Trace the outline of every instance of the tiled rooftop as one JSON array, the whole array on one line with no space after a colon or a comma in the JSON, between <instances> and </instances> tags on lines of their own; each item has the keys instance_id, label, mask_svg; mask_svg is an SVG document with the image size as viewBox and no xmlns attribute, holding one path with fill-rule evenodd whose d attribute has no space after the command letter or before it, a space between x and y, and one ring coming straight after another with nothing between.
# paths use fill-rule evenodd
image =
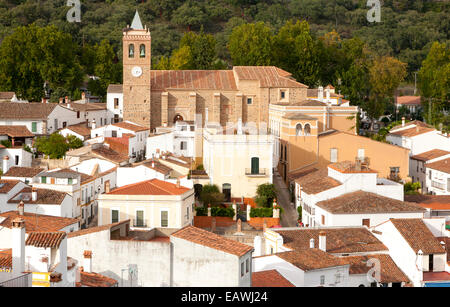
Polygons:
<instances>
[{"instance_id":1,"label":"tiled rooftop","mask_svg":"<svg viewBox=\"0 0 450 307\"><path fill-rule=\"evenodd\" d=\"M358 166L355 162L349 161L343 161L341 162L333 163L328 165L328 167L338 171L342 173L377 173L377 171L371 169L366 167Z\"/></svg>"},{"instance_id":2,"label":"tiled rooftop","mask_svg":"<svg viewBox=\"0 0 450 307\"><path fill-rule=\"evenodd\" d=\"M363 191L358 191L349 193L323 201L318 202L316 205L326 211L336 214L350 214L373 213L379 213L410 212L424 212L424 209L416 204L402 201Z\"/></svg>"},{"instance_id":3,"label":"tiled rooftop","mask_svg":"<svg viewBox=\"0 0 450 307\"><path fill-rule=\"evenodd\" d=\"M187 226L171 234L171 236L186 240L194 243L202 245L221 251L238 256L242 256L253 250L251 246L232 240L228 239L224 237L202 229L192 226Z\"/></svg>"},{"instance_id":4,"label":"tiled rooftop","mask_svg":"<svg viewBox=\"0 0 450 307\"><path fill-rule=\"evenodd\" d=\"M450 158L448 158L446 159L441 160L434 162L425 164L426 167L429 168L445 173L450 174Z\"/></svg>"},{"instance_id":5,"label":"tiled rooftop","mask_svg":"<svg viewBox=\"0 0 450 307\"><path fill-rule=\"evenodd\" d=\"M8 203L20 203L21 200L26 204L35 204L56 205L60 205L68 194L67 193L54 190L38 188L36 189L37 197L36 201L32 200L32 187L26 187L10 199L9 198Z\"/></svg>"},{"instance_id":6,"label":"tiled rooftop","mask_svg":"<svg viewBox=\"0 0 450 307\"><path fill-rule=\"evenodd\" d=\"M405 201L417 203L417 205L418 205L424 208L428 208L434 210L450 210L450 195L432 195L418 194L416 195L405 195L404 197Z\"/></svg>"},{"instance_id":7,"label":"tiled rooftop","mask_svg":"<svg viewBox=\"0 0 450 307\"><path fill-rule=\"evenodd\" d=\"M267 270L265 271L253 272L252 275L252 287L295 287L292 283L282 276L278 271L274 270Z\"/></svg>"},{"instance_id":8,"label":"tiled rooftop","mask_svg":"<svg viewBox=\"0 0 450 307\"><path fill-rule=\"evenodd\" d=\"M410 246L416 254L421 249L424 255L433 254L442 254L446 252L444 248L441 245L438 239L434 237L432 233L424 223L421 219L389 219Z\"/></svg>"},{"instance_id":9,"label":"tiled rooftop","mask_svg":"<svg viewBox=\"0 0 450 307\"><path fill-rule=\"evenodd\" d=\"M410 157L412 159L423 161L426 161L434 159L445 155L450 154L450 152L448 151L443 150L439 149L435 149L415 155Z\"/></svg>"},{"instance_id":10,"label":"tiled rooftop","mask_svg":"<svg viewBox=\"0 0 450 307\"><path fill-rule=\"evenodd\" d=\"M0 179L0 194L5 193L7 193L12 189L18 184L21 182L17 180L10 180Z\"/></svg>"},{"instance_id":11,"label":"tiled rooftop","mask_svg":"<svg viewBox=\"0 0 450 307\"><path fill-rule=\"evenodd\" d=\"M346 265L347 263L340 258L332 255L319 249L315 248L304 249L306 250L296 251L291 251L274 254L278 257L288 262L304 271L318 270L333 267Z\"/></svg>"},{"instance_id":12,"label":"tiled rooftop","mask_svg":"<svg viewBox=\"0 0 450 307\"><path fill-rule=\"evenodd\" d=\"M6 102L0 104L0 119L39 119L46 120L50 114L58 104L54 103L12 103Z\"/></svg>"},{"instance_id":13,"label":"tiled rooftop","mask_svg":"<svg viewBox=\"0 0 450 307\"><path fill-rule=\"evenodd\" d=\"M35 167L20 167L14 166L9 168L9 169L6 173L1 176L4 177L33 177L44 171L44 169L43 168Z\"/></svg>"},{"instance_id":14,"label":"tiled rooftop","mask_svg":"<svg viewBox=\"0 0 450 307\"><path fill-rule=\"evenodd\" d=\"M42 231L59 231L62 229L71 225L78 224L78 219L60 217L30 213L25 212L24 215L20 215L17 211L8 211L0 214L0 218L7 218L0 223L0 227L12 228L12 221L18 217L22 218L25 222L25 228L27 233L31 232Z\"/></svg>"},{"instance_id":15,"label":"tiled rooftop","mask_svg":"<svg viewBox=\"0 0 450 307\"><path fill-rule=\"evenodd\" d=\"M316 194L330 189L341 185L340 182L328 176L328 169L321 169L314 171L304 171L305 175L299 174L297 176L298 178L294 181L299 184L304 192L308 194Z\"/></svg>"},{"instance_id":16,"label":"tiled rooftop","mask_svg":"<svg viewBox=\"0 0 450 307\"><path fill-rule=\"evenodd\" d=\"M92 272L90 273L86 272L82 271L84 272L80 272L80 284L81 286L90 287L112 287L119 283L118 282L118 281L112 278L96 273Z\"/></svg>"},{"instance_id":17,"label":"tiled rooftop","mask_svg":"<svg viewBox=\"0 0 450 307\"><path fill-rule=\"evenodd\" d=\"M30 132L26 126L16 125L12 126L12 125L5 126L7 125L0 125L0 135L6 135L13 138L18 137L34 137L34 134Z\"/></svg>"},{"instance_id":18,"label":"tiled rooftop","mask_svg":"<svg viewBox=\"0 0 450 307\"><path fill-rule=\"evenodd\" d=\"M113 195L180 195L185 193L191 189L189 189L182 186L176 188L176 184L175 184L157 179L153 179L144 181L120 187L113 190L106 194Z\"/></svg>"},{"instance_id":19,"label":"tiled rooftop","mask_svg":"<svg viewBox=\"0 0 450 307\"><path fill-rule=\"evenodd\" d=\"M111 125L113 126L129 130L136 132L145 131L150 129L147 127L141 126L131 122L123 121L124 122L115 123Z\"/></svg>"},{"instance_id":20,"label":"tiled rooftop","mask_svg":"<svg viewBox=\"0 0 450 307\"><path fill-rule=\"evenodd\" d=\"M58 232L30 232L26 240L25 244L29 246L33 246L43 248L54 248L59 247L59 246L62 241L66 236L66 232L60 231L56 231Z\"/></svg>"}]
</instances>

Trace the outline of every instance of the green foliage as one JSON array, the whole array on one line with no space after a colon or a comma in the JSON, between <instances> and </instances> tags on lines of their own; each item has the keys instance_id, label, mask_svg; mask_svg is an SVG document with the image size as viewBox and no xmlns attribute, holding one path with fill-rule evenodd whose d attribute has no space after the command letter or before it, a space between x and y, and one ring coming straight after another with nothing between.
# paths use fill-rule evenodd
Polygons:
<instances>
[{"instance_id":1,"label":"green foliage","mask_svg":"<svg viewBox=\"0 0 450 307\"><path fill-rule=\"evenodd\" d=\"M258 207L272 207L273 201L276 197L276 192L275 185L273 184L265 183L267 184L262 184L258 186L256 193L255 202L257 203Z\"/></svg>"},{"instance_id":2,"label":"green foliage","mask_svg":"<svg viewBox=\"0 0 450 307\"><path fill-rule=\"evenodd\" d=\"M196 168L196 170L204 170L204 168L203 164L199 164Z\"/></svg>"},{"instance_id":3,"label":"green foliage","mask_svg":"<svg viewBox=\"0 0 450 307\"><path fill-rule=\"evenodd\" d=\"M224 194L220 192L218 187L216 186L218 185L204 185L199 198L205 206L209 205L214 206L218 205L224 201Z\"/></svg>"},{"instance_id":4,"label":"green foliage","mask_svg":"<svg viewBox=\"0 0 450 307\"><path fill-rule=\"evenodd\" d=\"M404 184L404 193L410 195L415 194L419 194L419 190L421 187L421 186L420 182L408 182Z\"/></svg>"},{"instance_id":5,"label":"green foliage","mask_svg":"<svg viewBox=\"0 0 450 307\"><path fill-rule=\"evenodd\" d=\"M297 208L298 216L298 220L301 221L302 221L302 207L300 206L298 207Z\"/></svg>"},{"instance_id":6,"label":"green foliage","mask_svg":"<svg viewBox=\"0 0 450 307\"><path fill-rule=\"evenodd\" d=\"M271 208L251 208L250 213L250 217L273 217L273 209Z\"/></svg>"},{"instance_id":7,"label":"green foliage","mask_svg":"<svg viewBox=\"0 0 450 307\"><path fill-rule=\"evenodd\" d=\"M232 218L233 217L235 213L233 208L213 207L211 209L211 216L231 217ZM195 208L197 216L207 216L208 214L208 208L206 207L197 207Z\"/></svg>"},{"instance_id":8,"label":"green foliage","mask_svg":"<svg viewBox=\"0 0 450 307\"><path fill-rule=\"evenodd\" d=\"M32 153L32 151L30 147L28 145L24 144L23 147L24 150L30 153Z\"/></svg>"},{"instance_id":9,"label":"green foliage","mask_svg":"<svg viewBox=\"0 0 450 307\"><path fill-rule=\"evenodd\" d=\"M83 146L83 142L78 138L74 136L70 135L67 138L56 132L48 136L40 137L36 138L34 143L34 147L36 151L42 153L52 159L58 159L62 158L69 149L79 148Z\"/></svg>"},{"instance_id":10,"label":"green foliage","mask_svg":"<svg viewBox=\"0 0 450 307\"><path fill-rule=\"evenodd\" d=\"M1 142L0 140L0 144L7 148L11 148L12 146L12 142L9 140L2 140Z\"/></svg>"}]
</instances>

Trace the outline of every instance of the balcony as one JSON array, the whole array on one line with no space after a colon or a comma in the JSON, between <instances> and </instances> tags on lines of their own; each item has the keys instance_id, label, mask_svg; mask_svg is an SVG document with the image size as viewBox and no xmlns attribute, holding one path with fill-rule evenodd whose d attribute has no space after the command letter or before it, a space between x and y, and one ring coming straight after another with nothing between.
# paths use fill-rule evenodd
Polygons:
<instances>
[{"instance_id":1,"label":"balcony","mask_svg":"<svg viewBox=\"0 0 450 307\"><path fill-rule=\"evenodd\" d=\"M440 183L436 181L432 180L431 182L431 186L438 189L443 190L445 190L445 185L444 183Z\"/></svg>"},{"instance_id":2,"label":"balcony","mask_svg":"<svg viewBox=\"0 0 450 307\"><path fill-rule=\"evenodd\" d=\"M265 177L269 175L268 169L260 169L262 168L255 170L250 168L246 168L245 171L245 175L251 177Z\"/></svg>"},{"instance_id":3,"label":"balcony","mask_svg":"<svg viewBox=\"0 0 450 307\"><path fill-rule=\"evenodd\" d=\"M133 220L133 227L138 228L147 228L147 226L145 222L146 221L138 220Z\"/></svg>"}]
</instances>

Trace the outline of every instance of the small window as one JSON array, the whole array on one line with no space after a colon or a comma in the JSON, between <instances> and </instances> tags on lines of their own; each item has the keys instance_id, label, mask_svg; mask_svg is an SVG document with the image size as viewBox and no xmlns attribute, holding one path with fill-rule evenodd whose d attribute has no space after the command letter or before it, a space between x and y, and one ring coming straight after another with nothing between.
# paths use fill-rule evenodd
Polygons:
<instances>
[{"instance_id":1,"label":"small window","mask_svg":"<svg viewBox=\"0 0 450 307\"><path fill-rule=\"evenodd\" d=\"M145 46L146 45L142 44L140 46L140 56L141 58L145 58Z\"/></svg>"},{"instance_id":2,"label":"small window","mask_svg":"<svg viewBox=\"0 0 450 307\"><path fill-rule=\"evenodd\" d=\"M19 165L19 161L20 157L17 155L15 155L15 165L18 166Z\"/></svg>"},{"instance_id":3,"label":"small window","mask_svg":"<svg viewBox=\"0 0 450 307\"><path fill-rule=\"evenodd\" d=\"M245 276L244 275L244 262L242 262L241 265L241 277Z\"/></svg>"},{"instance_id":4,"label":"small window","mask_svg":"<svg viewBox=\"0 0 450 307\"><path fill-rule=\"evenodd\" d=\"M168 211L161 211L161 227L168 227Z\"/></svg>"},{"instance_id":5,"label":"small window","mask_svg":"<svg viewBox=\"0 0 450 307\"><path fill-rule=\"evenodd\" d=\"M298 136L302 135L302 129L303 131L302 126L300 123L296 125L296 136Z\"/></svg>"},{"instance_id":6,"label":"small window","mask_svg":"<svg viewBox=\"0 0 450 307\"><path fill-rule=\"evenodd\" d=\"M249 271L250 263L248 258L246 261L246 273L250 272Z\"/></svg>"},{"instance_id":7,"label":"small window","mask_svg":"<svg viewBox=\"0 0 450 307\"><path fill-rule=\"evenodd\" d=\"M115 108L118 108L119 106L119 98L114 98L114 104Z\"/></svg>"},{"instance_id":8,"label":"small window","mask_svg":"<svg viewBox=\"0 0 450 307\"><path fill-rule=\"evenodd\" d=\"M113 130L115 131L112 131L112 137L117 137L117 131Z\"/></svg>"},{"instance_id":9,"label":"small window","mask_svg":"<svg viewBox=\"0 0 450 307\"><path fill-rule=\"evenodd\" d=\"M186 141L182 141L181 143L180 141L180 150L186 150L187 148L187 142Z\"/></svg>"},{"instance_id":10,"label":"small window","mask_svg":"<svg viewBox=\"0 0 450 307\"><path fill-rule=\"evenodd\" d=\"M320 278L320 285L325 285L325 275L321 275Z\"/></svg>"},{"instance_id":11,"label":"small window","mask_svg":"<svg viewBox=\"0 0 450 307\"><path fill-rule=\"evenodd\" d=\"M35 133L37 132L37 122L32 122L32 132Z\"/></svg>"},{"instance_id":12,"label":"small window","mask_svg":"<svg viewBox=\"0 0 450 307\"><path fill-rule=\"evenodd\" d=\"M323 214L321 217L322 221L322 225L325 225L325 217Z\"/></svg>"},{"instance_id":13,"label":"small window","mask_svg":"<svg viewBox=\"0 0 450 307\"><path fill-rule=\"evenodd\" d=\"M285 99L286 97L286 92L285 91L281 91L280 94L281 99Z\"/></svg>"},{"instance_id":14,"label":"small window","mask_svg":"<svg viewBox=\"0 0 450 307\"><path fill-rule=\"evenodd\" d=\"M80 111L77 111L77 118L80 118Z\"/></svg>"},{"instance_id":15,"label":"small window","mask_svg":"<svg viewBox=\"0 0 450 307\"><path fill-rule=\"evenodd\" d=\"M311 129L310 124L305 124L304 130L304 134L307 136L309 136L311 133Z\"/></svg>"},{"instance_id":16,"label":"small window","mask_svg":"<svg viewBox=\"0 0 450 307\"><path fill-rule=\"evenodd\" d=\"M73 179L72 178L68 178L68 183L69 185L73 184Z\"/></svg>"},{"instance_id":17,"label":"small window","mask_svg":"<svg viewBox=\"0 0 450 307\"><path fill-rule=\"evenodd\" d=\"M63 122L63 128L66 128L67 126L67 122Z\"/></svg>"},{"instance_id":18,"label":"small window","mask_svg":"<svg viewBox=\"0 0 450 307\"><path fill-rule=\"evenodd\" d=\"M134 58L134 44L130 44L129 47L129 58Z\"/></svg>"},{"instance_id":19,"label":"small window","mask_svg":"<svg viewBox=\"0 0 450 307\"><path fill-rule=\"evenodd\" d=\"M358 149L358 158L360 159L364 159L365 155L365 150L363 149Z\"/></svg>"},{"instance_id":20,"label":"small window","mask_svg":"<svg viewBox=\"0 0 450 307\"><path fill-rule=\"evenodd\" d=\"M119 220L119 210L113 210L115 209L111 210L111 223L117 223Z\"/></svg>"},{"instance_id":21,"label":"small window","mask_svg":"<svg viewBox=\"0 0 450 307\"><path fill-rule=\"evenodd\" d=\"M368 227L369 229L370 225L370 219L363 219L362 221L362 225Z\"/></svg>"},{"instance_id":22,"label":"small window","mask_svg":"<svg viewBox=\"0 0 450 307\"><path fill-rule=\"evenodd\" d=\"M47 183L47 182L46 178L47 179L44 175L42 178L41 176L41 183Z\"/></svg>"},{"instance_id":23,"label":"small window","mask_svg":"<svg viewBox=\"0 0 450 307\"><path fill-rule=\"evenodd\" d=\"M251 105L253 102L253 98L252 97L248 97L247 100L247 105Z\"/></svg>"},{"instance_id":24,"label":"small window","mask_svg":"<svg viewBox=\"0 0 450 307\"><path fill-rule=\"evenodd\" d=\"M330 162L334 163L338 162L338 149L336 148L331 148L330 151Z\"/></svg>"}]
</instances>

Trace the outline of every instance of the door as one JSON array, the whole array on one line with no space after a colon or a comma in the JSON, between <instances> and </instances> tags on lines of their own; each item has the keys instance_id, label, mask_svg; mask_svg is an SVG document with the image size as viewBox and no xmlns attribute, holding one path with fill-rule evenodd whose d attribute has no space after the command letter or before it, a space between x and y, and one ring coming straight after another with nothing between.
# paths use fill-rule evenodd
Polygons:
<instances>
[{"instance_id":1,"label":"door","mask_svg":"<svg viewBox=\"0 0 450 307\"><path fill-rule=\"evenodd\" d=\"M110 189L110 181L108 180L109 181L105 181L104 185L104 189L105 193L109 193Z\"/></svg>"},{"instance_id":2,"label":"door","mask_svg":"<svg viewBox=\"0 0 450 307\"><path fill-rule=\"evenodd\" d=\"M259 174L259 159L258 157L255 157L251 158L251 174Z\"/></svg>"},{"instance_id":3,"label":"door","mask_svg":"<svg viewBox=\"0 0 450 307\"><path fill-rule=\"evenodd\" d=\"M434 259L433 254L430 254L429 257L429 269L428 267L429 272L433 272L434 266L434 261L433 261Z\"/></svg>"},{"instance_id":4,"label":"door","mask_svg":"<svg viewBox=\"0 0 450 307\"><path fill-rule=\"evenodd\" d=\"M231 184L227 183L224 183L222 187L222 191L225 197L224 196L224 200L227 202L230 202L231 200Z\"/></svg>"}]
</instances>

